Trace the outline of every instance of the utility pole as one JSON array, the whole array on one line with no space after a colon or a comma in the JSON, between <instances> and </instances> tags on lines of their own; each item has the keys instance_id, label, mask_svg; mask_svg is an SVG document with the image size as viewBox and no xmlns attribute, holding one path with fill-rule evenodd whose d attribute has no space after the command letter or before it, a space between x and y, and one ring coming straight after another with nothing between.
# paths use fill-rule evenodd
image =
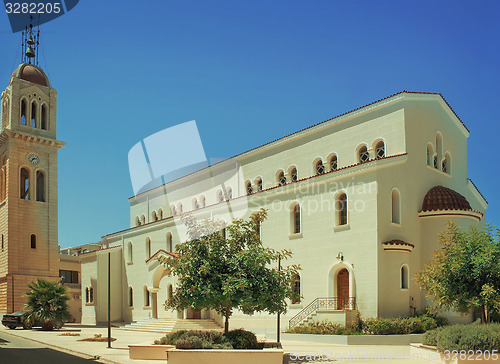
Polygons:
<instances>
[{"instance_id":1,"label":"utility pole","mask_svg":"<svg viewBox=\"0 0 500 364\"><path fill-rule=\"evenodd\" d=\"M280 340L280 312L278 312L277 315L277 341L279 344ZM282 271L281 270L281 255L279 255L278 258L278 272Z\"/></svg>"},{"instance_id":2,"label":"utility pole","mask_svg":"<svg viewBox=\"0 0 500 364\"><path fill-rule=\"evenodd\" d=\"M111 291L110 293L111 285L110 277L111 269L111 253L112 252L108 251L108 344L107 348L111 348L111 316L110 318L111 306L110 302L111 296Z\"/></svg>"}]
</instances>

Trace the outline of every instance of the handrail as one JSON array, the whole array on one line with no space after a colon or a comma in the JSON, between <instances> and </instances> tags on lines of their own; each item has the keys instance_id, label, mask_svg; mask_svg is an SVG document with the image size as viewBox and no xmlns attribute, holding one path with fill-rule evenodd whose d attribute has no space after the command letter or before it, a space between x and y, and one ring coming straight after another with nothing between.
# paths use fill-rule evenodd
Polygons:
<instances>
[{"instance_id":1,"label":"handrail","mask_svg":"<svg viewBox=\"0 0 500 364\"><path fill-rule=\"evenodd\" d=\"M289 329L299 324L319 309L331 311L344 310L353 310L355 307L355 297L344 298L334 297L327 297L323 298L316 298L308 305L293 317L289 321Z\"/></svg>"}]
</instances>

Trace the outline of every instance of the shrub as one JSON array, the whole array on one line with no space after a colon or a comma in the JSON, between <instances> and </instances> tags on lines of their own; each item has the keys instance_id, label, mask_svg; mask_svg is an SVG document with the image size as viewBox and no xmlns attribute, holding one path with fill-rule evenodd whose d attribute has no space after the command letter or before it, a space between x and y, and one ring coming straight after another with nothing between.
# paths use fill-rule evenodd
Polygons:
<instances>
[{"instance_id":1,"label":"shrub","mask_svg":"<svg viewBox=\"0 0 500 364\"><path fill-rule=\"evenodd\" d=\"M455 325L444 328L437 333L436 346L439 351L452 350L458 351L465 350L479 350L483 351L488 350L500 350L500 324L496 324L478 325L473 324L469 325Z\"/></svg>"},{"instance_id":2,"label":"shrub","mask_svg":"<svg viewBox=\"0 0 500 364\"><path fill-rule=\"evenodd\" d=\"M440 331L444 329L444 327L438 327L438 328L425 332L422 337L422 343L425 345L433 346L437 346L437 335L438 335Z\"/></svg>"},{"instance_id":3,"label":"shrub","mask_svg":"<svg viewBox=\"0 0 500 364\"><path fill-rule=\"evenodd\" d=\"M260 347L258 344L257 339L254 333L241 329L235 329L237 330L232 330L225 334L224 335L227 340L232 346L235 349L259 349Z\"/></svg>"},{"instance_id":4,"label":"shrub","mask_svg":"<svg viewBox=\"0 0 500 364\"><path fill-rule=\"evenodd\" d=\"M226 335L216 331L201 331L195 330L187 331L183 330L168 334L158 340L154 340L154 344L161 345L175 345L177 349L261 349L262 345L258 343L254 333L241 329L229 331Z\"/></svg>"},{"instance_id":5,"label":"shrub","mask_svg":"<svg viewBox=\"0 0 500 364\"><path fill-rule=\"evenodd\" d=\"M320 322L312 322L305 326L297 326L287 331L291 333L311 334L334 335L352 335L361 333L361 330L358 329L358 322L355 322L346 326L340 324L334 323L325 320Z\"/></svg>"},{"instance_id":6,"label":"shrub","mask_svg":"<svg viewBox=\"0 0 500 364\"><path fill-rule=\"evenodd\" d=\"M363 321L363 331L368 334L379 335L404 334L410 334L423 333L438 327L438 321L434 318L423 314L422 316L400 317L394 319L384 318L370 318Z\"/></svg>"}]
</instances>

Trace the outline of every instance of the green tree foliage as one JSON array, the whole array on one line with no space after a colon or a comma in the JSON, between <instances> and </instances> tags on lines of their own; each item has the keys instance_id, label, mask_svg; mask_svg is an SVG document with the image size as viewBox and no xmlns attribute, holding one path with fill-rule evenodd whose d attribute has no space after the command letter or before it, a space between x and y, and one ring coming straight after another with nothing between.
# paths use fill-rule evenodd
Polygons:
<instances>
[{"instance_id":1,"label":"green tree foliage","mask_svg":"<svg viewBox=\"0 0 500 364\"><path fill-rule=\"evenodd\" d=\"M30 290L25 295L27 299L25 306L28 310L23 317L24 322L32 325L36 322L40 323L43 329L51 330L55 327L61 327L63 322L70 319L68 303L69 298L66 292L66 288L59 282L53 282L39 279L28 286Z\"/></svg>"},{"instance_id":2,"label":"green tree foliage","mask_svg":"<svg viewBox=\"0 0 500 364\"><path fill-rule=\"evenodd\" d=\"M166 301L167 307L180 310L191 307L195 310L212 309L225 317L225 332L228 332L228 325L233 309L239 309L246 314L265 311L271 313L286 312L287 305L285 299L292 297L291 280L299 267L294 265L283 268L278 272L278 259L287 259L293 254L288 250L277 251L263 246L258 233L260 225L266 218L266 210L262 209L246 220L238 219L226 228L226 236L222 235L220 222L209 220L199 221L190 216L183 217L190 239L176 247L176 257L159 257L160 262L175 275L179 277L179 285L172 297Z\"/></svg>"},{"instance_id":3,"label":"green tree foliage","mask_svg":"<svg viewBox=\"0 0 500 364\"><path fill-rule=\"evenodd\" d=\"M439 235L439 241L442 247L434 253L433 260L421 271L417 275L417 280L421 288L428 291L428 296L434 300L432 308L436 311L442 309L453 309L464 314L474 308L480 308L482 313L482 323L490 322L490 313L500 310L500 230L496 230L488 224L484 229L476 226L470 226L467 231L463 231L452 223L448 223L447 229Z\"/></svg>"}]
</instances>

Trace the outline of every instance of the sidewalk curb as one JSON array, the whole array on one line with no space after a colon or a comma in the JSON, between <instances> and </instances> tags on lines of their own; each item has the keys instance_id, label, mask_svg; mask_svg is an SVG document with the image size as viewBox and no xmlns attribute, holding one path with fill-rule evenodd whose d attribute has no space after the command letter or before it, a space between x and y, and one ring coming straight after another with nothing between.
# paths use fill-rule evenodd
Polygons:
<instances>
[{"instance_id":1,"label":"sidewalk curb","mask_svg":"<svg viewBox=\"0 0 500 364\"><path fill-rule=\"evenodd\" d=\"M3 331L8 335L14 336L20 338L41 344L56 349L56 350L72 354L76 354L76 355L88 360L95 360L99 362L114 364L123 364L118 362L108 359L102 357L98 355L93 356L89 354L66 348L51 344L41 341L30 338L25 337L21 335L17 335L7 331Z\"/></svg>"}]
</instances>

